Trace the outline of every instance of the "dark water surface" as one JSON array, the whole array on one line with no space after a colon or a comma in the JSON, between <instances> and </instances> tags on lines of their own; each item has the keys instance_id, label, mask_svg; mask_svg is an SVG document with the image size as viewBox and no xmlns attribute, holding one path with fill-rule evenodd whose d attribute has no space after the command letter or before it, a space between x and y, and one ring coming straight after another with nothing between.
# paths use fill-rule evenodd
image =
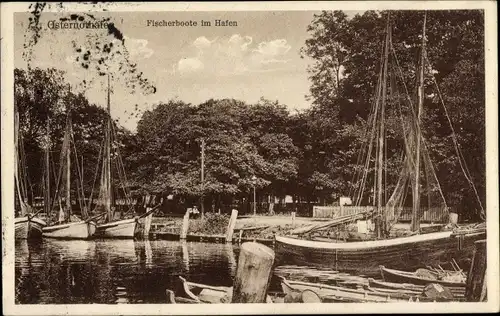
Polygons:
<instances>
[{"instance_id":1,"label":"dark water surface","mask_svg":"<svg viewBox=\"0 0 500 316\"><path fill-rule=\"evenodd\" d=\"M234 275L236 271L238 248L231 245L157 240L147 241L117 240L68 241L46 239L38 242L16 241L15 274L16 304L74 304L97 303L105 304L116 303L165 303L165 289L173 289L180 274L190 281L221 286L232 286Z\"/></svg>"}]
</instances>

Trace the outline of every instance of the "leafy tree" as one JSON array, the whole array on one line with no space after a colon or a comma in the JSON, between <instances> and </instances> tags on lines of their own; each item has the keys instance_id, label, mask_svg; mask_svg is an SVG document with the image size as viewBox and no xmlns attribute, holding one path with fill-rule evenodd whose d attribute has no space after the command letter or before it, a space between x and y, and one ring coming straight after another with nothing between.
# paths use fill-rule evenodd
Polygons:
<instances>
[{"instance_id":1,"label":"leafy tree","mask_svg":"<svg viewBox=\"0 0 500 316\"><path fill-rule=\"evenodd\" d=\"M424 114L422 124L426 140L449 205L458 206L475 199L469 184L463 175L451 137L450 128L446 115L440 103L439 91L443 97L460 144L474 143L473 148L462 148L464 156L478 190L480 198L484 201L484 63L483 38L484 20L482 11L441 11L427 11L426 39L428 62L426 66ZM324 136L317 132L317 143L324 143L329 149L325 158L331 162L324 173L318 173L311 179L328 185L329 173L336 174L339 180L336 188L331 182L329 189L341 191L356 163L356 155L352 148L359 148L364 136L356 133L357 129L366 130L366 122L374 97L388 15L388 11L368 11L348 19L341 11L325 12L316 15L308 28L309 36L301 52L315 61L309 69L311 84L311 96L314 107L308 114L308 120L316 121L321 117L331 122L329 127L318 125ZM388 153L389 160L387 165L388 179L394 179L399 172L397 161L401 156L401 127L396 109L406 93L416 104L416 74L421 46L423 11L391 11L392 41L391 53L396 52L391 57L393 77L389 80L399 82L398 90L389 90L401 93L400 99L394 98L388 103L388 144L393 150ZM434 78L441 90L436 89ZM392 82L389 89L395 89ZM331 153L334 148L336 154Z\"/></svg>"}]
</instances>

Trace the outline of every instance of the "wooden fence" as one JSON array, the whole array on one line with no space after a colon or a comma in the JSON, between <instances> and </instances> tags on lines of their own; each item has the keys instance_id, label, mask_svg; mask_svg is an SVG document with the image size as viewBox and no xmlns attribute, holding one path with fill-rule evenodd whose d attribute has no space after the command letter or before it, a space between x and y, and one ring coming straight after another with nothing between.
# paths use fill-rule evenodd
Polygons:
<instances>
[{"instance_id":1,"label":"wooden fence","mask_svg":"<svg viewBox=\"0 0 500 316\"><path fill-rule=\"evenodd\" d=\"M342 216L355 214L372 209L373 209L373 206L313 206L313 218L336 218ZM447 223L449 220L449 208L439 207L435 207L428 209L423 209L421 220L421 222L436 223ZM401 211L398 221L411 221L412 213L412 207L404 207Z\"/></svg>"}]
</instances>

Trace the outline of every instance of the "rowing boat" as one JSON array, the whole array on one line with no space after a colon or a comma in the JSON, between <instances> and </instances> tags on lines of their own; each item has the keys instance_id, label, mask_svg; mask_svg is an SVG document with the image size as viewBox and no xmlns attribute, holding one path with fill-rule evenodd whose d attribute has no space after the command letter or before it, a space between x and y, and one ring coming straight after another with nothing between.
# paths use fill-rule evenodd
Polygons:
<instances>
[{"instance_id":1,"label":"rowing boat","mask_svg":"<svg viewBox=\"0 0 500 316\"><path fill-rule=\"evenodd\" d=\"M387 268L381 265L380 269L382 277L385 281L397 283L410 283L418 285L426 285L431 283L435 283L443 285L449 287L465 287L465 281L453 281L440 279L437 273L426 269L420 269L414 272L410 272ZM426 273L418 273L422 270Z\"/></svg>"},{"instance_id":2,"label":"rowing boat","mask_svg":"<svg viewBox=\"0 0 500 316\"><path fill-rule=\"evenodd\" d=\"M376 290L389 289L400 291L406 291L421 294L424 290L425 286L408 283L396 283L388 282L380 280L376 280L372 278L368 278L369 287ZM462 300L465 295L465 287L458 287L446 286L451 292L457 300Z\"/></svg>"},{"instance_id":3,"label":"rowing boat","mask_svg":"<svg viewBox=\"0 0 500 316\"><path fill-rule=\"evenodd\" d=\"M415 294L411 295L404 293L399 293L398 291L382 292L371 289L353 289L318 283L313 283L284 279L286 278L281 277L281 285L284 293L288 295L293 295L298 292L302 292L306 290L311 290L318 294L323 302L405 302L412 301L417 299L421 300L426 298L422 298Z\"/></svg>"},{"instance_id":4,"label":"rowing boat","mask_svg":"<svg viewBox=\"0 0 500 316\"><path fill-rule=\"evenodd\" d=\"M167 291L167 300L170 301L174 300L179 303L207 303L211 304L230 303L232 299L233 287L218 286L214 286L192 282L187 281L183 276L179 276L180 284L177 288L176 296L172 297L172 291ZM266 298L266 303L273 303L273 301L268 294Z\"/></svg>"},{"instance_id":5,"label":"rowing boat","mask_svg":"<svg viewBox=\"0 0 500 316\"><path fill-rule=\"evenodd\" d=\"M228 303L231 301L232 293L232 287L214 286L207 285L198 283L190 282L181 276L179 276L182 285L180 288L183 292L179 293L179 297L184 297L200 303Z\"/></svg>"}]
</instances>

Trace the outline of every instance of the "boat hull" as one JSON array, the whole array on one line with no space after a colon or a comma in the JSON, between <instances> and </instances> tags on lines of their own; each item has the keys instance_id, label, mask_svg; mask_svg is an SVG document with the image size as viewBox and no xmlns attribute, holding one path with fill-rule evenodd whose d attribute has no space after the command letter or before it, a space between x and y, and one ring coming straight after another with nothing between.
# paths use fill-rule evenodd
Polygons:
<instances>
[{"instance_id":1,"label":"boat hull","mask_svg":"<svg viewBox=\"0 0 500 316\"><path fill-rule=\"evenodd\" d=\"M96 230L96 226L95 222L91 221L80 221L78 222L74 222L56 225L50 226L43 228L42 232L43 236L48 238L67 239L87 239L92 238Z\"/></svg>"},{"instance_id":2,"label":"boat hull","mask_svg":"<svg viewBox=\"0 0 500 316\"><path fill-rule=\"evenodd\" d=\"M314 241L288 237L276 236L276 246L277 258L280 263L294 263L302 265L326 267L337 270L358 273L373 276L380 275L380 266L410 271L425 266L435 266L449 262L453 258L458 261L461 257L470 260L473 253L475 240L485 239L485 232L455 235L451 232L432 233L384 240L372 241L336 243L332 242ZM465 265L470 262L461 262Z\"/></svg>"},{"instance_id":3,"label":"boat hull","mask_svg":"<svg viewBox=\"0 0 500 316\"><path fill-rule=\"evenodd\" d=\"M101 238L134 238L136 232L137 226L137 220L134 218L130 219L115 221L111 222L97 225L96 230L95 236Z\"/></svg>"},{"instance_id":4,"label":"boat hull","mask_svg":"<svg viewBox=\"0 0 500 316\"><path fill-rule=\"evenodd\" d=\"M15 218L15 239L29 239L40 238L42 235L42 229L47 225L44 221L36 217L30 218L26 216L22 217Z\"/></svg>"}]
</instances>

